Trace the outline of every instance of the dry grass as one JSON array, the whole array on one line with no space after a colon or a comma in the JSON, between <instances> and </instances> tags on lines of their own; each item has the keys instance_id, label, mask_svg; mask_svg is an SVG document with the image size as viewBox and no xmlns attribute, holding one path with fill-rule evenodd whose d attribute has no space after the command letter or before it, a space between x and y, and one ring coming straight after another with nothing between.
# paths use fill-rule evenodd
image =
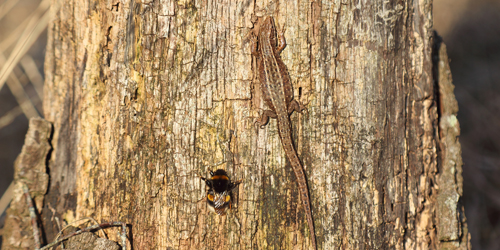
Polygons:
<instances>
[{"instance_id":1,"label":"dry grass","mask_svg":"<svg viewBox=\"0 0 500 250\"><path fill-rule=\"evenodd\" d=\"M29 21L27 25L17 39L13 39L17 42L16 43L9 56L5 63L0 62L0 66L2 67L0 71L0 89L1 89L14 68L31 46L36 40L41 33L45 30L47 26L49 21L53 15L53 11L48 11L50 4L50 0L43 0L35 11L31 15L28 19ZM0 47L0 53L2 56L9 47Z\"/></svg>"}]
</instances>

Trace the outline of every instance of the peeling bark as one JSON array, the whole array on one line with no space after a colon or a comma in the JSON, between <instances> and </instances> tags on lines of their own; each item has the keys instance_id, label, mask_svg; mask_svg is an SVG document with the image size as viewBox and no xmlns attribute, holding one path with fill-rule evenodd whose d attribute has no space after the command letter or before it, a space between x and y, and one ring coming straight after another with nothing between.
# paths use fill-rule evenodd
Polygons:
<instances>
[{"instance_id":1,"label":"peeling bark","mask_svg":"<svg viewBox=\"0 0 500 250\"><path fill-rule=\"evenodd\" d=\"M14 181L15 185L13 198L6 213L5 225L2 235L2 250L17 249L33 249L35 243L33 237L33 230L29 214L27 202L24 195L22 185L25 184L30 191L30 195L33 201L33 205L39 212L42 208L44 203L44 195L46 194L49 183L49 176L46 170L46 165L51 147L50 140L52 132L52 124L44 119L38 118L32 118L30 121L24 144L21 152L15 161L14 172Z\"/></svg>"},{"instance_id":2,"label":"peeling bark","mask_svg":"<svg viewBox=\"0 0 500 250\"><path fill-rule=\"evenodd\" d=\"M463 194L462 185L463 187L462 168L461 146L458 140L460 133L460 129L457 117L458 109L458 104L453 92L454 88L452 81L445 44L438 38L435 44L436 61L435 68L437 72L436 80L438 87L439 120L440 156L439 163L440 169L438 177L437 214L437 219L438 237L440 241L440 248L445 249L471 249L470 234L469 234L466 222L463 203L460 200Z\"/></svg>"},{"instance_id":3,"label":"peeling bark","mask_svg":"<svg viewBox=\"0 0 500 250\"><path fill-rule=\"evenodd\" d=\"M57 232L53 217L69 221L90 216L99 221L122 221L131 225L133 249L308 249L310 244L306 220L301 207L295 178L281 146L275 120L264 130L252 125L264 106L247 35L259 17L273 15L278 26L285 25L287 46L281 54L291 76L295 97L307 105L308 115L295 114L291 117L295 144L307 176L319 249L469 249L466 225L459 199L462 194L460 148L457 139L458 123L449 123L455 114L451 81L440 78L447 70L433 71L432 1L219 1L67 1L63 5L50 29L45 67L46 79L44 106L45 117L54 124L53 149L48 165L51 180L42 214L46 237L52 239ZM244 179L236 192L237 206L224 217L209 213L205 200L205 184L198 178L217 168L224 168L233 179Z\"/></svg>"}]
</instances>

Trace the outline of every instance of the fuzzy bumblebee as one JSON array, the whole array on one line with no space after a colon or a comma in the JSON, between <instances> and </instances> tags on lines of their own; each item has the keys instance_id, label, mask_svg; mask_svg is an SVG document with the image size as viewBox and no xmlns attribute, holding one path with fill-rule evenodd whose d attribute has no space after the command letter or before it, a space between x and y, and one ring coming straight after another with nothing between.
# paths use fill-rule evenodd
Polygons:
<instances>
[{"instance_id":1,"label":"fuzzy bumblebee","mask_svg":"<svg viewBox=\"0 0 500 250\"><path fill-rule=\"evenodd\" d=\"M233 198L232 195L232 190L238 186L241 182L241 180L232 183L225 170L219 169L214 172L210 171L211 176L209 179L201 177L209 188L207 192L207 202L210 208L216 213L220 215L224 215L227 209L232 207L231 206Z\"/></svg>"}]
</instances>

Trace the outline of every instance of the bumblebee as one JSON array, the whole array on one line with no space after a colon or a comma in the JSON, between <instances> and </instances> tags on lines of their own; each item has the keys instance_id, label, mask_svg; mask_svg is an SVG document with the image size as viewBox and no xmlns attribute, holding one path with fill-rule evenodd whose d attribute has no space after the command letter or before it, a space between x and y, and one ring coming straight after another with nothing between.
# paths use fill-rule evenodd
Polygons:
<instances>
[{"instance_id":1,"label":"bumblebee","mask_svg":"<svg viewBox=\"0 0 500 250\"><path fill-rule=\"evenodd\" d=\"M225 215L227 209L231 207L233 197L232 196L232 190L236 188L241 182L241 180L237 181L233 183L230 179L225 170L218 169L214 172L210 171L211 178L209 179L201 177L209 188L207 192L207 202L209 206L213 211L219 215Z\"/></svg>"}]
</instances>

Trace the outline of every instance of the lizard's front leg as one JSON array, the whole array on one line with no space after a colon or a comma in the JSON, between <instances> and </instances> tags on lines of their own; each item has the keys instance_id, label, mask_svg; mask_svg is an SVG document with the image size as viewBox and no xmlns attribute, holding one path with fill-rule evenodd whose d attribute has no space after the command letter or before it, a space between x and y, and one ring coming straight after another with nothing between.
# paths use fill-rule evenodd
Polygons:
<instances>
[{"instance_id":1,"label":"lizard's front leg","mask_svg":"<svg viewBox=\"0 0 500 250\"><path fill-rule=\"evenodd\" d=\"M278 55L286 46L286 42L284 34L285 30L285 27L284 24L280 32L278 32L278 44L277 49Z\"/></svg>"},{"instance_id":2,"label":"lizard's front leg","mask_svg":"<svg viewBox=\"0 0 500 250\"><path fill-rule=\"evenodd\" d=\"M298 101L296 100L292 100L288 106L288 114L290 115L295 111L299 113L302 113L303 110L306 110L307 113L308 111L305 106Z\"/></svg>"},{"instance_id":3,"label":"lizard's front leg","mask_svg":"<svg viewBox=\"0 0 500 250\"><path fill-rule=\"evenodd\" d=\"M265 110L261 116L261 117L256 120L254 124L258 124L260 128L264 128L265 124L266 126L269 121L269 118L277 118L277 113L271 110Z\"/></svg>"}]
</instances>

